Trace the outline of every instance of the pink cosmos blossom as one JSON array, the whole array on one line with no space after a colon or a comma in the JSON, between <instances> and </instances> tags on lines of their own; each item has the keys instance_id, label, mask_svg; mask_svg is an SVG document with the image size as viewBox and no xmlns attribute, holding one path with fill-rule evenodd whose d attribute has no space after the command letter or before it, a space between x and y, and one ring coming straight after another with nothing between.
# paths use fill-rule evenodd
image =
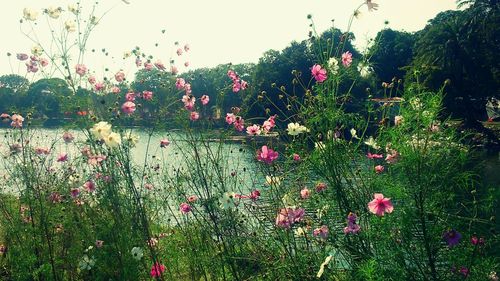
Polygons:
<instances>
[{"instance_id":1,"label":"pink cosmos blossom","mask_svg":"<svg viewBox=\"0 0 500 281\"><path fill-rule=\"evenodd\" d=\"M239 81L235 80L233 84L232 91L235 93L239 92L241 89L241 83Z\"/></svg>"},{"instance_id":2,"label":"pink cosmos blossom","mask_svg":"<svg viewBox=\"0 0 500 281\"><path fill-rule=\"evenodd\" d=\"M197 201L198 199L199 198L195 195L192 195L188 197L187 200L188 202L192 203Z\"/></svg>"},{"instance_id":3,"label":"pink cosmos blossom","mask_svg":"<svg viewBox=\"0 0 500 281\"><path fill-rule=\"evenodd\" d=\"M300 192L300 197L303 199L307 199L309 198L311 194L310 190L306 187L304 187Z\"/></svg>"},{"instance_id":4,"label":"pink cosmos blossom","mask_svg":"<svg viewBox=\"0 0 500 281\"><path fill-rule=\"evenodd\" d=\"M383 155L381 154L371 154L369 151L366 156L368 157L366 158L373 159L379 159L383 158Z\"/></svg>"},{"instance_id":5,"label":"pink cosmos blossom","mask_svg":"<svg viewBox=\"0 0 500 281\"><path fill-rule=\"evenodd\" d=\"M38 155L49 155L50 153L50 149L45 147L39 147L35 148L35 153Z\"/></svg>"},{"instance_id":6,"label":"pink cosmos blossom","mask_svg":"<svg viewBox=\"0 0 500 281\"><path fill-rule=\"evenodd\" d=\"M72 133L68 132L64 132L62 136L63 139L65 143L69 143L73 141L75 137L74 137Z\"/></svg>"},{"instance_id":7,"label":"pink cosmos blossom","mask_svg":"<svg viewBox=\"0 0 500 281\"><path fill-rule=\"evenodd\" d=\"M83 188L88 192L94 192L96 188L94 182L89 180L90 181L86 181L83 185Z\"/></svg>"},{"instance_id":8,"label":"pink cosmos blossom","mask_svg":"<svg viewBox=\"0 0 500 281\"><path fill-rule=\"evenodd\" d=\"M326 69L322 68L321 65L317 64L315 64L311 69L311 73L312 75L318 83L320 83L324 82L327 78L327 73Z\"/></svg>"},{"instance_id":9,"label":"pink cosmos blossom","mask_svg":"<svg viewBox=\"0 0 500 281\"><path fill-rule=\"evenodd\" d=\"M386 162L390 164L392 164L396 163L399 159L399 153L395 150L390 150L385 159Z\"/></svg>"},{"instance_id":10,"label":"pink cosmos blossom","mask_svg":"<svg viewBox=\"0 0 500 281\"><path fill-rule=\"evenodd\" d=\"M177 89L179 90L184 88L186 82L185 81L183 78L177 78L176 80L176 84L175 84Z\"/></svg>"},{"instance_id":11,"label":"pink cosmos blossom","mask_svg":"<svg viewBox=\"0 0 500 281\"><path fill-rule=\"evenodd\" d=\"M180 211L185 214L186 214L192 211L192 207L187 203L184 202L180 204Z\"/></svg>"},{"instance_id":12,"label":"pink cosmos blossom","mask_svg":"<svg viewBox=\"0 0 500 281\"><path fill-rule=\"evenodd\" d=\"M82 76L86 74L87 72L87 67L83 64L78 64L75 66L75 70L78 75Z\"/></svg>"},{"instance_id":13,"label":"pink cosmos blossom","mask_svg":"<svg viewBox=\"0 0 500 281\"><path fill-rule=\"evenodd\" d=\"M154 63L154 64L157 69L161 70L165 70L166 68L163 63L159 60Z\"/></svg>"},{"instance_id":14,"label":"pink cosmos blossom","mask_svg":"<svg viewBox=\"0 0 500 281\"><path fill-rule=\"evenodd\" d=\"M38 70L38 65L36 61L33 61L31 60L25 64L27 68L27 72L36 73L39 69Z\"/></svg>"},{"instance_id":15,"label":"pink cosmos blossom","mask_svg":"<svg viewBox=\"0 0 500 281\"><path fill-rule=\"evenodd\" d=\"M200 116L198 112L193 111L193 112L190 113L190 119L191 121L195 121L199 119Z\"/></svg>"},{"instance_id":16,"label":"pink cosmos blossom","mask_svg":"<svg viewBox=\"0 0 500 281\"><path fill-rule=\"evenodd\" d=\"M151 101L153 97L153 92L149 91L143 91L142 94L142 98L145 100Z\"/></svg>"},{"instance_id":17,"label":"pink cosmos blossom","mask_svg":"<svg viewBox=\"0 0 500 281\"><path fill-rule=\"evenodd\" d=\"M183 52L184 51L180 48L178 48L176 52L178 56L181 56Z\"/></svg>"},{"instance_id":18,"label":"pink cosmos blossom","mask_svg":"<svg viewBox=\"0 0 500 281\"><path fill-rule=\"evenodd\" d=\"M182 99L182 100L184 104L185 109L192 111L194 108L196 100L195 97L187 95L184 95Z\"/></svg>"},{"instance_id":19,"label":"pink cosmos blossom","mask_svg":"<svg viewBox=\"0 0 500 281\"><path fill-rule=\"evenodd\" d=\"M10 121L8 120L12 117L10 115L6 113L2 113L0 116L0 120L1 119L4 121Z\"/></svg>"},{"instance_id":20,"label":"pink cosmos blossom","mask_svg":"<svg viewBox=\"0 0 500 281\"><path fill-rule=\"evenodd\" d=\"M119 83L124 81L125 79L125 73L122 71L120 71L116 73L115 76L114 75L116 81L119 82Z\"/></svg>"},{"instance_id":21,"label":"pink cosmos blossom","mask_svg":"<svg viewBox=\"0 0 500 281\"><path fill-rule=\"evenodd\" d=\"M348 51L347 51L343 53L341 59L342 59L342 63L344 66L345 67L349 67L352 63L352 53L351 53Z\"/></svg>"},{"instance_id":22,"label":"pink cosmos blossom","mask_svg":"<svg viewBox=\"0 0 500 281\"><path fill-rule=\"evenodd\" d=\"M163 148L167 147L170 143L171 142L167 139L164 139L160 140L160 147Z\"/></svg>"},{"instance_id":23,"label":"pink cosmos blossom","mask_svg":"<svg viewBox=\"0 0 500 281\"><path fill-rule=\"evenodd\" d=\"M201 96L200 100L202 104L202 105L206 105L208 104L210 99L208 95L202 95L202 98Z\"/></svg>"},{"instance_id":24,"label":"pink cosmos blossom","mask_svg":"<svg viewBox=\"0 0 500 281\"><path fill-rule=\"evenodd\" d=\"M253 190L250 194L249 198L254 201L256 201L258 198L259 200L259 198L261 194L259 190L258 189L254 189L256 190Z\"/></svg>"},{"instance_id":25,"label":"pink cosmos blossom","mask_svg":"<svg viewBox=\"0 0 500 281\"><path fill-rule=\"evenodd\" d=\"M294 153L293 156L293 160L296 162L300 161L301 159L300 155L296 153Z\"/></svg>"},{"instance_id":26,"label":"pink cosmos blossom","mask_svg":"<svg viewBox=\"0 0 500 281\"><path fill-rule=\"evenodd\" d=\"M360 226L356 223L357 218L356 214L350 212L347 218L347 225L344 229L344 233L347 235L348 234L357 234L360 230Z\"/></svg>"},{"instance_id":27,"label":"pink cosmos blossom","mask_svg":"<svg viewBox=\"0 0 500 281\"><path fill-rule=\"evenodd\" d=\"M244 120L242 117L238 116L237 116L234 123L233 124L233 125L236 130L241 132L242 131L245 129Z\"/></svg>"},{"instance_id":28,"label":"pink cosmos blossom","mask_svg":"<svg viewBox=\"0 0 500 281\"><path fill-rule=\"evenodd\" d=\"M22 53L18 53L17 55L16 53L16 58L21 61L27 60L29 57L27 54Z\"/></svg>"},{"instance_id":29,"label":"pink cosmos blossom","mask_svg":"<svg viewBox=\"0 0 500 281\"><path fill-rule=\"evenodd\" d=\"M49 201L53 203L58 203L62 202L62 195L57 192L54 192L49 195Z\"/></svg>"},{"instance_id":30,"label":"pink cosmos blossom","mask_svg":"<svg viewBox=\"0 0 500 281\"><path fill-rule=\"evenodd\" d=\"M94 84L96 83L96 78L94 76L90 76L88 79L88 82L93 85Z\"/></svg>"},{"instance_id":31,"label":"pink cosmos blossom","mask_svg":"<svg viewBox=\"0 0 500 281\"><path fill-rule=\"evenodd\" d=\"M374 199L368 203L368 208L370 212L377 215L378 216L384 216L384 212L391 213L392 213L393 209L393 205L390 200L390 198L384 198L383 194L379 193L375 193L374 195Z\"/></svg>"},{"instance_id":32,"label":"pink cosmos blossom","mask_svg":"<svg viewBox=\"0 0 500 281\"><path fill-rule=\"evenodd\" d=\"M238 79L238 77L236 73L232 70L228 70L227 74L230 79L234 80Z\"/></svg>"},{"instance_id":33,"label":"pink cosmos blossom","mask_svg":"<svg viewBox=\"0 0 500 281\"><path fill-rule=\"evenodd\" d=\"M249 126L247 127L246 131L248 135L254 135L252 136L259 135L260 135L260 126L253 124L255 125Z\"/></svg>"},{"instance_id":34,"label":"pink cosmos blossom","mask_svg":"<svg viewBox=\"0 0 500 281\"><path fill-rule=\"evenodd\" d=\"M153 278L161 277L166 268L164 265L157 262L157 263L152 266L150 274Z\"/></svg>"},{"instance_id":35,"label":"pink cosmos blossom","mask_svg":"<svg viewBox=\"0 0 500 281\"><path fill-rule=\"evenodd\" d=\"M11 126L14 128L22 128L24 119L21 115L17 114L13 114L11 117Z\"/></svg>"},{"instance_id":36,"label":"pink cosmos blossom","mask_svg":"<svg viewBox=\"0 0 500 281\"><path fill-rule=\"evenodd\" d=\"M40 58L40 59L39 61L41 66L44 67L48 66L49 62L48 59L44 58Z\"/></svg>"},{"instance_id":37,"label":"pink cosmos blossom","mask_svg":"<svg viewBox=\"0 0 500 281\"><path fill-rule=\"evenodd\" d=\"M144 65L144 69L147 71L151 71L153 68L153 64L149 62L145 62Z\"/></svg>"},{"instance_id":38,"label":"pink cosmos blossom","mask_svg":"<svg viewBox=\"0 0 500 281\"><path fill-rule=\"evenodd\" d=\"M321 192L325 190L326 190L327 186L327 184L323 182L321 182L316 185L316 190L317 192Z\"/></svg>"},{"instance_id":39,"label":"pink cosmos blossom","mask_svg":"<svg viewBox=\"0 0 500 281\"><path fill-rule=\"evenodd\" d=\"M305 212L303 208L294 209L290 208L283 208L279 210L279 211L276 218L276 226L284 228L290 228L294 223L299 222L302 220Z\"/></svg>"},{"instance_id":40,"label":"pink cosmos blossom","mask_svg":"<svg viewBox=\"0 0 500 281\"><path fill-rule=\"evenodd\" d=\"M61 153L57 158L57 162L66 162L68 160L68 156L67 153Z\"/></svg>"},{"instance_id":41,"label":"pink cosmos blossom","mask_svg":"<svg viewBox=\"0 0 500 281\"><path fill-rule=\"evenodd\" d=\"M313 236L318 237L318 236L323 239L326 239L328 235L329 231L328 227L325 225L323 225L319 228L314 229L313 234Z\"/></svg>"},{"instance_id":42,"label":"pink cosmos blossom","mask_svg":"<svg viewBox=\"0 0 500 281\"><path fill-rule=\"evenodd\" d=\"M243 80L242 79L240 85L241 83L241 90L246 90L248 87L248 82L247 82Z\"/></svg>"},{"instance_id":43,"label":"pink cosmos blossom","mask_svg":"<svg viewBox=\"0 0 500 281\"><path fill-rule=\"evenodd\" d=\"M186 95L190 95L192 92L191 85L190 83L186 83L184 87L184 88Z\"/></svg>"},{"instance_id":44,"label":"pink cosmos blossom","mask_svg":"<svg viewBox=\"0 0 500 281\"><path fill-rule=\"evenodd\" d=\"M265 145L264 144L257 152L257 160L263 162L267 164L271 164L273 162L277 159L279 155L278 152L275 151L269 148Z\"/></svg>"},{"instance_id":45,"label":"pink cosmos blossom","mask_svg":"<svg viewBox=\"0 0 500 281\"><path fill-rule=\"evenodd\" d=\"M265 121L264 122L262 127L265 133L269 133L275 126L275 121L276 115L274 115L270 117Z\"/></svg>"},{"instance_id":46,"label":"pink cosmos blossom","mask_svg":"<svg viewBox=\"0 0 500 281\"><path fill-rule=\"evenodd\" d=\"M178 71L178 68L176 66L172 65L171 68L171 74L173 75L177 75Z\"/></svg>"},{"instance_id":47,"label":"pink cosmos blossom","mask_svg":"<svg viewBox=\"0 0 500 281\"><path fill-rule=\"evenodd\" d=\"M80 193L80 190L77 188L72 188L70 192L71 197L74 198L78 197Z\"/></svg>"},{"instance_id":48,"label":"pink cosmos blossom","mask_svg":"<svg viewBox=\"0 0 500 281\"><path fill-rule=\"evenodd\" d=\"M88 156L88 164L93 165L93 166L100 165L107 157L104 155L92 155Z\"/></svg>"},{"instance_id":49,"label":"pink cosmos blossom","mask_svg":"<svg viewBox=\"0 0 500 281\"><path fill-rule=\"evenodd\" d=\"M124 103L121 108L124 113L128 114L132 114L136 109L136 107L135 103L131 102L132 101L128 101Z\"/></svg>"},{"instance_id":50,"label":"pink cosmos blossom","mask_svg":"<svg viewBox=\"0 0 500 281\"><path fill-rule=\"evenodd\" d=\"M232 113L227 113L226 116L225 121L226 119L226 123L230 125L234 123L236 120L236 116Z\"/></svg>"},{"instance_id":51,"label":"pink cosmos blossom","mask_svg":"<svg viewBox=\"0 0 500 281\"><path fill-rule=\"evenodd\" d=\"M378 174L382 173L385 169L384 166L380 165L376 165L378 166L375 166L375 172Z\"/></svg>"},{"instance_id":52,"label":"pink cosmos blossom","mask_svg":"<svg viewBox=\"0 0 500 281\"><path fill-rule=\"evenodd\" d=\"M185 44L184 47L184 51L187 52L191 49L190 48L189 44Z\"/></svg>"},{"instance_id":53,"label":"pink cosmos blossom","mask_svg":"<svg viewBox=\"0 0 500 281\"><path fill-rule=\"evenodd\" d=\"M110 89L111 93L115 94L119 94L121 91L121 90L118 86L114 86Z\"/></svg>"},{"instance_id":54,"label":"pink cosmos blossom","mask_svg":"<svg viewBox=\"0 0 500 281\"><path fill-rule=\"evenodd\" d=\"M99 83L95 83L94 87L95 91L100 91L104 90L105 86L106 85L102 82L97 82Z\"/></svg>"}]
</instances>

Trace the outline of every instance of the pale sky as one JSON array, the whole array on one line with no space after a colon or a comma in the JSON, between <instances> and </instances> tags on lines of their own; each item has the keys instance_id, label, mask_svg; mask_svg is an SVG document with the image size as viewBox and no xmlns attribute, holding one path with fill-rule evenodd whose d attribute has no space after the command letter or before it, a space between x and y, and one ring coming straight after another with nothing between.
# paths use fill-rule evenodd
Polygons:
<instances>
[{"instance_id":1,"label":"pale sky","mask_svg":"<svg viewBox=\"0 0 500 281\"><path fill-rule=\"evenodd\" d=\"M137 46L168 64L169 58L174 58L179 66L186 61L190 62L189 70L201 67L210 67L229 62L236 63L257 62L264 52L270 49L281 50L293 40L300 41L307 38L310 23L305 16L312 14L319 33L325 30L332 25L331 19L335 19L335 26L345 31L349 17L362 0L233 0L129 0L131 4L126 4L119 0L101 0L98 9L99 13L113 7L96 28L90 39L89 47L99 50L106 48L114 59L105 58L99 53L87 55L86 64L97 73L104 68L103 63L113 71L123 68L127 73L134 73L130 62L125 64L122 58L124 52ZM367 40L375 36L378 31L384 27L384 21L388 19L390 28L408 31L416 31L423 28L428 20L432 18L439 12L456 8L455 0L372 0L380 5L378 11L368 12L366 6L361 8L362 16L354 21L352 29L357 38L355 43L361 50ZM29 53L33 44L19 31L19 21L23 14L23 8L28 7L39 11L50 6L60 6L64 9L76 0L23 0L5 1L0 11L1 30L0 59L0 75L12 73L5 53L10 52L14 54L21 52ZM175 41L189 44L191 48L189 53L178 58L173 45ZM39 38L48 38L47 20L44 15L39 15ZM93 1L80 0L85 9L92 5ZM17 61L13 58L14 73L17 73ZM20 73L25 74L25 67L21 64ZM166 30L165 34L161 33L162 28Z\"/></svg>"}]
</instances>

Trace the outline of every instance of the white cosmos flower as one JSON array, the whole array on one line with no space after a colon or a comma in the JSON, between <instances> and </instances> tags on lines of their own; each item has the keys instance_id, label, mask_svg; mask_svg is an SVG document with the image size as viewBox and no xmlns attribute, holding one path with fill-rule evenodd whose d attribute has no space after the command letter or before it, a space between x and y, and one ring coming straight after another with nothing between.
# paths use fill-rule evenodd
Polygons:
<instances>
[{"instance_id":1,"label":"white cosmos flower","mask_svg":"<svg viewBox=\"0 0 500 281\"><path fill-rule=\"evenodd\" d=\"M131 133L133 132L128 132L126 136L126 140L128 144L132 147L135 147L136 145L139 141L139 136L135 134Z\"/></svg>"},{"instance_id":2,"label":"white cosmos flower","mask_svg":"<svg viewBox=\"0 0 500 281\"><path fill-rule=\"evenodd\" d=\"M221 209L231 209L236 207L237 205L237 203L235 201L235 197L236 193L234 192L225 192L221 198L219 200Z\"/></svg>"},{"instance_id":3,"label":"white cosmos flower","mask_svg":"<svg viewBox=\"0 0 500 281\"><path fill-rule=\"evenodd\" d=\"M79 265L80 270L91 270L92 268L95 264L95 260L92 258L90 258L86 255L85 254L82 258L82 260L80 260Z\"/></svg>"},{"instance_id":4,"label":"white cosmos flower","mask_svg":"<svg viewBox=\"0 0 500 281\"><path fill-rule=\"evenodd\" d=\"M266 184L270 186L274 185L278 186L281 185L281 179L280 177L272 176L266 176Z\"/></svg>"},{"instance_id":5,"label":"white cosmos flower","mask_svg":"<svg viewBox=\"0 0 500 281\"><path fill-rule=\"evenodd\" d=\"M369 146L373 148L378 150L379 148L380 150L380 147L376 142L375 140L371 135L370 138L366 141L364 143Z\"/></svg>"},{"instance_id":6,"label":"white cosmos flower","mask_svg":"<svg viewBox=\"0 0 500 281\"><path fill-rule=\"evenodd\" d=\"M302 133L308 132L309 130L308 128L298 123L289 123L287 128L288 134L294 136L298 135Z\"/></svg>"},{"instance_id":7,"label":"white cosmos flower","mask_svg":"<svg viewBox=\"0 0 500 281\"><path fill-rule=\"evenodd\" d=\"M117 133L112 132L107 136L104 139L106 145L111 148L115 148L119 146L121 143L121 138L119 134Z\"/></svg>"},{"instance_id":8,"label":"white cosmos flower","mask_svg":"<svg viewBox=\"0 0 500 281\"><path fill-rule=\"evenodd\" d=\"M368 64L360 63L359 63L357 67L358 71L360 72L360 76L364 78L368 77L371 73L373 71L372 66L371 68Z\"/></svg>"},{"instance_id":9,"label":"white cosmos flower","mask_svg":"<svg viewBox=\"0 0 500 281\"><path fill-rule=\"evenodd\" d=\"M62 8L60 7L54 7L52 6L47 9L46 10L47 15L52 18L55 19L59 18L60 15L62 11Z\"/></svg>"},{"instance_id":10,"label":"white cosmos flower","mask_svg":"<svg viewBox=\"0 0 500 281\"><path fill-rule=\"evenodd\" d=\"M93 126L90 130L90 131L96 139L102 140L103 139L111 133L111 124L110 124L107 122L101 121Z\"/></svg>"},{"instance_id":11,"label":"white cosmos flower","mask_svg":"<svg viewBox=\"0 0 500 281\"><path fill-rule=\"evenodd\" d=\"M337 74L339 69L339 62L335 57L331 57L328 61L328 68L333 75Z\"/></svg>"},{"instance_id":12,"label":"white cosmos flower","mask_svg":"<svg viewBox=\"0 0 500 281\"><path fill-rule=\"evenodd\" d=\"M24 8L23 11L23 15L24 19L31 21L35 21L36 20L38 16L38 12L32 9L28 8Z\"/></svg>"},{"instance_id":13,"label":"white cosmos flower","mask_svg":"<svg viewBox=\"0 0 500 281\"><path fill-rule=\"evenodd\" d=\"M137 260L141 260L143 256L143 252L142 248L138 247L133 247L131 251L131 253L134 259Z\"/></svg>"},{"instance_id":14,"label":"white cosmos flower","mask_svg":"<svg viewBox=\"0 0 500 281\"><path fill-rule=\"evenodd\" d=\"M69 5L68 6L68 11L76 15L78 12L78 6L73 4Z\"/></svg>"},{"instance_id":15,"label":"white cosmos flower","mask_svg":"<svg viewBox=\"0 0 500 281\"><path fill-rule=\"evenodd\" d=\"M315 142L315 149L321 150L325 149L325 146L323 142L321 141L317 142Z\"/></svg>"},{"instance_id":16,"label":"white cosmos flower","mask_svg":"<svg viewBox=\"0 0 500 281\"><path fill-rule=\"evenodd\" d=\"M76 25L75 21L71 20L67 20L69 21L65 21L64 26L65 24L65 29L69 32L75 32L76 30Z\"/></svg>"},{"instance_id":17,"label":"white cosmos flower","mask_svg":"<svg viewBox=\"0 0 500 281\"><path fill-rule=\"evenodd\" d=\"M354 138L358 139L359 137L358 138L356 129L352 128L351 130L350 128L350 133L352 137L353 138Z\"/></svg>"}]
</instances>

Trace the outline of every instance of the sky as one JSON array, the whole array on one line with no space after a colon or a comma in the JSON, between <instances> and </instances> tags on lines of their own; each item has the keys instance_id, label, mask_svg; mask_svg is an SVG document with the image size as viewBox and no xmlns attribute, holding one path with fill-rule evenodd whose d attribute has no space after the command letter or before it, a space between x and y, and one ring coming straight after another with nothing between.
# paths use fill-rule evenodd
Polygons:
<instances>
[{"instance_id":1,"label":"sky","mask_svg":"<svg viewBox=\"0 0 500 281\"><path fill-rule=\"evenodd\" d=\"M345 31L350 15L364 0L184 0L180 1L164 0L125 0L131 3L127 4L120 0L100 0L97 10L97 14L109 11L96 27L89 40L88 47L99 51L87 55L85 63L98 74L107 66L112 71L122 69L128 73L133 73L132 60L123 61L123 53L139 45L142 50L167 64L170 59L174 58L181 71L203 67L211 67L228 62L237 63L257 62L264 52L271 49L281 50L294 40L299 41L306 39L310 29L307 15L312 14L318 32L322 32L332 26L332 19L335 26ZM372 0L380 5L378 11L368 12L366 5L360 9L361 17L353 21L352 30L356 37L355 45L362 51L368 39L374 37L378 31L384 28L384 21L388 20L390 28L412 32L419 30L439 12L456 8L455 0ZM50 6L60 7L67 9L68 4L75 4L75 0L17 0L8 2L0 10L0 32L2 39L0 45L0 74L18 73L24 75L26 67L11 58L11 66L5 53L29 53L34 43L21 33L19 21L23 14L23 8L28 7L39 11ZM46 19L44 15L40 15L36 27L36 33L41 42L49 42L50 34L47 23L57 27L58 20ZM190 51L179 58L175 53L176 48L174 44L177 40L182 46L186 43L190 45ZM80 0L84 11L92 7L94 0ZM103 48L110 54L107 58L100 52ZM186 60L190 65L188 69L181 66ZM66 19L71 16L66 12L60 19Z\"/></svg>"}]
</instances>

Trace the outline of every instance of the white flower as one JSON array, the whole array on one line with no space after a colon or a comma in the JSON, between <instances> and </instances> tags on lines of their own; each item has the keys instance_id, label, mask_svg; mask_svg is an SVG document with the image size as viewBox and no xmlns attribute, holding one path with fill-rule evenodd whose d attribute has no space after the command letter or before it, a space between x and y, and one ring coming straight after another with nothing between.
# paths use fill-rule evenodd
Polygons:
<instances>
[{"instance_id":1,"label":"white flower","mask_svg":"<svg viewBox=\"0 0 500 281\"><path fill-rule=\"evenodd\" d=\"M322 275L324 271L325 267L326 266L327 266L332 259L333 257L334 256L330 255L326 257L324 261L320 266L320 268L317 274L317 278L320 278Z\"/></svg>"},{"instance_id":2,"label":"white flower","mask_svg":"<svg viewBox=\"0 0 500 281\"><path fill-rule=\"evenodd\" d=\"M237 205L234 199L235 199L235 197L236 193L232 192L225 192L222 197L222 198L219 199L221 209L231 209L236 207Z\"/></svg>"},{"instance_id":3,"label":"white flower","mask_svg":"<svg viewBox=\"0 0 500 281\"><path fill-rule=\"evenodd\" d=\"M366 141L364 143L369 146L373 148L378 150L379 148L380 150L380 147L376 142L375 140L371 135L370 138Z\"/></svg>"},{"instance_id":4,"label":"white flower","mask_svg":"<svg viewBox=\"0 0 500 281\"><path fill-rule=\"evenodd\" d=\"M274 186L273 185L277 186L281 185L281 179L280 177L272 176L266 176L266 184L270 186Z\"/></svg>"},{"instance_id":5,"label":"white flower","mask_svg":"<svg viewBox=\"0 0 500 281\"><path fill-rule=\"evenodd\" d=\"M337 74L339 69L339 62L335 57L331 57L328 61L328 68L333 75Z\"/></svg>"},{"instance_id":6,"label":"white flower","mask_svg":"<svg viewBox=\"0 0 500 281\"><path fill-rule=\"evenodd\" d=\"M289 123L287 128L288 134L294 136L298 135L302 133L308 132L309 130L308 128L298 123Z\"/></svg>"},{"instance_id":7,"label":"white flower","mask_svg":"<svg viewBox=\"0 0 500 281\"><path fill-rule=\"evenodd\" d=\"M126 140L128 144L132 147L135 147L136 145L139 141L139 136L135 134L131 133L133 132L128 132L126 136Z\"/></svg>"},{"instance_id":8,"label":"white flower","mask_svg":"<svg viewBox=\"0 0 500 281\"><path fill-rule=\"evenodd\" d=\"M121 143L121 138L119 134L117 133L112 132L107 136L104 139L106 145L111 148L115 148L119 146Z\"/></svg>"},{"instance_id":9,"label":"white flower","mask_svg":"<svg viewBox=\"0 0 500 281\"><path fill-rule=\"evenodd\" d=\"M41 46L40 45L36 45L32 47L31 52L34 56L39 56L43 54L43 50Z\"/></svg>"},{"instance_id":10,"label":"white flower","mask_svg":"<svg viewBox=\"0 0 500 281\"><path fill-rule=\"evenodd\" d=\"M62 9L63 8L59 7L56 8L52 6L47 9L46 10L46 14L47 12L48 16L54 19L60 18L59 17L62 11Z\"/></svg>"},{"instance_id":11,"label":"white flower","mask_svg":"<svg viewBox=\"0 0 500 281\"><path fill-rule=\"evenodd\" d=\"M418 110L420 110L422 108L422 104L419 98L413 98L410 102L411 105L413 109Z\"/></svg>"},{"instance_id":12,"label":"white flower","mask_svg":"<svg viewBox=\"0 0 500 281\"><path fill-rule=\"evenodd\" d=\"M403 116L399 115L398 115L394 117L394 120L395 126L398 126L402 124L404 120Z\"/></svg>"},{"instance_id":13,"label":"white flower","mask_svg":"<svg viewBox=\"0 0 500 281\"><path fill-rule=\"evenodd\" d=\"M75 32L76 30L76 25L75 21L71 20L67 20L69 21L65 21L64 26L65 24L65 29L69 32Z\"/></svg>"},{"instance_id":14,"label":"white flower","mask_svg":"<svg viewBox=\"0 0 500 281\"><path fill-rule=\"evenodd\" d=\"M28 8L24 8L23 11L23 15L24 19L31 21L35 21L36 20L38 16L38 12L32 9Z\"/></svg>"},{"instance_id":15,"label":"white flower","mask_svg":"<svg viewBox=\"0 0 500 281\"><path fill-rule=\"evenodd\" d=\"M131 251L131 253L134 259L137 260L141 260L143 256L143 252L142 248L138 247L133 247Z\"/></svg>"},{"instance_id":16,"label":"white flower","mask_svg":"<svg viewBox=\"0 0 500 281\"><path fill-rule=\"evenodd\" d=\"M78 12L78 7L76 5L72 4L70 5L68 5L68 11L69 11L74 14L76 15Z\"/></svg>"},{"instance_id":17,"label":"white flower","mask_svg":"<svg viewBox=\"0 0 500 281\"><path fill-rule=\"evenodd\" d=\"M325 149L325 146L323 142L321 141L317 142L315 142L315 149L321 150Z\"/></svg>"},{"instance_id":18,"label":"white flower","mask_svg":"<svg viewBox=\"0 0 500 281\"><path fill-rule=\"evenodd\" d=\"M102 140L103 139L111 133L111 124L110 124L107 122L101 121L93 126L90 130L90 131L96 139Z\"/></svg>"},{"instance_id":19,"label":"white flower","mask_svg":"<svg viewBox=\"0 0 500 281\"><path fill-rule=\"evenodd\" d=\"M79 263L79 266L80 270L91 270L92 268L95 264L95 260L92 258L90 258L86 255L84 255Z\"/></svg>"},{"instance_id":20,"label":"white flower","mask_svg":"<svg viewBox=\"0 0 500 281\"><path fill-rule=\"evenodd\" d=\"M350 131L350 133L352 137L353 138L354 138L358 139L359 137L358 138L356 129L352 128Z\"/></svg>"},{"instance_id":21,"label":"white flower","mask_svg":"<svg viewBox=\"0 0 500 281\"><path fill-rule=\"evenodd\" d=\"M360 76L364 78L368 77L371 73L373 71L372 66L371 68L368 64L360 63L359 63L357 67L358 71L360 72Z\"/></svg>"}]
</instances>

